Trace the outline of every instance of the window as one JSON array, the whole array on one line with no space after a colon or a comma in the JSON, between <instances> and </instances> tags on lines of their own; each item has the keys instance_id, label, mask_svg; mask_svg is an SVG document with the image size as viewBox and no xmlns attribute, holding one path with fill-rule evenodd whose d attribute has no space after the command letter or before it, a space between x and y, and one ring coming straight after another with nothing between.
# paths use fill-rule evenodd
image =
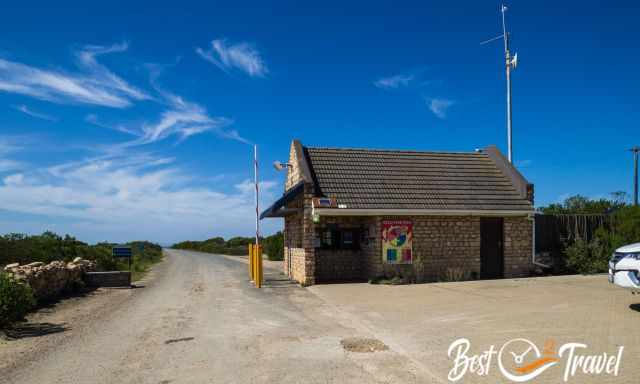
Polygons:
<instances>
[{"instance_id":1,"label":"window","mask_svg":"<svg viewBox=\"0 0 640 384\"><path fill-rule=\"evenodd\" d=\"M348 229L328 228L321 231L320 243L321 248L328 249L349 249L356 250L360 249L360 229Z\"/></svg>"}]
</instances>

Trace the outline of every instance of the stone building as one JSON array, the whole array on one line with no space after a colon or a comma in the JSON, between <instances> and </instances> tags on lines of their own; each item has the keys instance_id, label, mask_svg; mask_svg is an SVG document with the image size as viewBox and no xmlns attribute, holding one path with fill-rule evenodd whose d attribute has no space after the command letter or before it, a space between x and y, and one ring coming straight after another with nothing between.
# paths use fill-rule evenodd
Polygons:
<instances>
[{"instance_id":1,"label":"stone building","mask_svg":"<svg viewBox=\"0 0 640 384\"><path fill-rule=\"evenodd\" d=\"M304 285L333 281L354 281L380 277L397 277L414 282L501 278L527 276L532 266L533 222L533 187L504 157L494 145L472 152L432 152L306 147L294 139L290 148L284 195L261 214L261 218L284 217L284 273Z\"/></svg>"}]
</instances>

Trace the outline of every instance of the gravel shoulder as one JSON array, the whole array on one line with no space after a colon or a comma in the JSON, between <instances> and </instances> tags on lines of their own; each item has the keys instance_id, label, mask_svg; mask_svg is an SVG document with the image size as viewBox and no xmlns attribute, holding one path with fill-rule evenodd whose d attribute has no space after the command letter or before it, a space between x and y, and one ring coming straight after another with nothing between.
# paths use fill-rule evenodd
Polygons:
<instances>
[{"instance_id":1,"label":"gravel shoulder","mask_svg":"<svg viewBox=\"0 0 640 384\"><path fill-rule=\"evenodd\" d=\"M25 321L15 324L12 330L0 333L0 372L10 372L15 369L29 364L56 350L61 345L86 332L88 328L99 322L138 293L139 289L115 288L99 288L70 296L64 297L57 301L49 303L27 315ZM134 282L136 286L144 287L149 285L154 279L154 271L149 271L141 281Z\"/></svg>"}]
</instances>

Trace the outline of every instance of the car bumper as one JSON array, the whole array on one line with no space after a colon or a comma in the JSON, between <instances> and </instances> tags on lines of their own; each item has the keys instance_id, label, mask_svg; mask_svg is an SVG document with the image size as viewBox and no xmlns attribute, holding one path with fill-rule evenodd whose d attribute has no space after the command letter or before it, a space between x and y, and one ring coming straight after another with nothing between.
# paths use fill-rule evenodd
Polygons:
<instances>
[{"instance_id":1,"label":"car bumper","mask_svg":"<svg viewBox=\"0 0 640 384\"><path fill-rule=\"evenodd\" d=\"M614 264L609 262L609 271L608 278L609 282L621 287L624 288L636 290L640 290L640 281L638 277L637 271L633 270L616 270Z\"/></svg>"}]
</instances>

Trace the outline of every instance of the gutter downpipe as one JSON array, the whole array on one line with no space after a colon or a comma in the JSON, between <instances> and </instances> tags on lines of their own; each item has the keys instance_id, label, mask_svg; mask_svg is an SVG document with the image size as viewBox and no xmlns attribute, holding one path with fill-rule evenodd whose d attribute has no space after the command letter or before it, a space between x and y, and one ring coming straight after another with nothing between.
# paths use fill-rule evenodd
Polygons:
<instances>
[{"instance_id":1,"label":"gutter downpipe","mask_svg":"<svg viewBox=\"0 0 640 384\"><path fill-rule=\"evenodd\" d=\"M532 264L540 267L547 268L551 268L551 266L537 261L536 256L536 232L535 217L535 213L529 215L529 218L532 222Z\"/></svg>"}]
</instances>

